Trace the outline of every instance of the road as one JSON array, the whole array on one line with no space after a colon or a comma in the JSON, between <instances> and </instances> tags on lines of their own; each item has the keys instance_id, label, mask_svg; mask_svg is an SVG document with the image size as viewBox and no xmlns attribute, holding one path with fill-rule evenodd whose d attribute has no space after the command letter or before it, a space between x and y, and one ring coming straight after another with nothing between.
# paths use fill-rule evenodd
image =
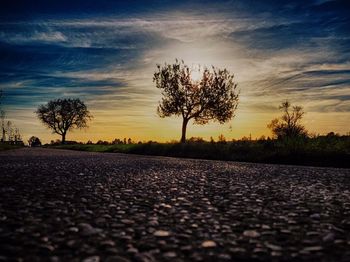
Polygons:
<instances>
[{"instance_id":1,"label":"road","mask_svg":"<svg viewBox=\"0 0 350 262\"><path fill-rule=\"evenodd\" d=\"M350 169L321 168L271 165L116 154L106 154L37 148L0 152L0 261L108 261L249 261L279 261L283 260L294 261L350 261Z\"/></svg>"}]
</instances>

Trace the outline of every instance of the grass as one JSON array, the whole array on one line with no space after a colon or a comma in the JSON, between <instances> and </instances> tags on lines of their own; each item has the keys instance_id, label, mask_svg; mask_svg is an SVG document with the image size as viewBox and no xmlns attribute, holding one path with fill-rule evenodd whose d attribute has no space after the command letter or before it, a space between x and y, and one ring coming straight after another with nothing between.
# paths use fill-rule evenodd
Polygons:
<instances>
[{"instance_id":1,"label":"grass","mask_svg":"<svg viewBox=\"0 0 350 262\"><path fill-rule=\"evenodd\" d=\"M52 146L56 148L95 152L112 152L164 156L206 159L265 163L286 164L341 167L350 167L350 136L341 137L335 136L333 137L324 137L283 140L240 141L219 143L202 142L174 143L155 143L133 144L99 145L92 145L80 144Z\"/></svg>"}]
</instances>

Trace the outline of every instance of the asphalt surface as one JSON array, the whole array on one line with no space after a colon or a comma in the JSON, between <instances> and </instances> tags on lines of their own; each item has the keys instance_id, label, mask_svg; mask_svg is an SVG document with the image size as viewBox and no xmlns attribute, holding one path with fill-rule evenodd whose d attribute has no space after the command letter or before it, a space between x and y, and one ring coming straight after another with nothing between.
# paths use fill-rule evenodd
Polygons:
<instances>
[{"instance_id":1,"label":"asphalt surface","mask_svg":"<svg viewBox=\"0 0 350 262\"><path fill-rule=\"evenodd\" d=\"M116 154L105 154L59 150L28 149L0 152L0 261L109 261L252 261L350 261L350 169L301 167L242 163Z\"/></svg>"}]
</instances>

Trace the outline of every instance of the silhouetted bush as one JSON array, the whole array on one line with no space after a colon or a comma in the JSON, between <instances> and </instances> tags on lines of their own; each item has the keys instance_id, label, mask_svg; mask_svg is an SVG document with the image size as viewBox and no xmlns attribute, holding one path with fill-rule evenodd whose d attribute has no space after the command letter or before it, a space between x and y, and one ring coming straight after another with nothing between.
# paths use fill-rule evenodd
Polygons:
<instances>
[{"instance_id":1,"label":"silhouetted bush","mask_svg":"<svg viewBox=\"0 0 350 262\"><path fill-rule=\"evenodd\" d=\"M42 144L39 138L34 136L33 136L29 138L28 143L30 147L40 147Z\"/></svg>"}]
</instances>

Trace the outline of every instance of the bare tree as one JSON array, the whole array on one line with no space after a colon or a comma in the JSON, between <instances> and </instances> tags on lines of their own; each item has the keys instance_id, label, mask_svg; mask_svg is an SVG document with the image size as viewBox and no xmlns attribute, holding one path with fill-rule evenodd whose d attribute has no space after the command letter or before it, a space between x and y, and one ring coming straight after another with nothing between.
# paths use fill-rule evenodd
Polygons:
<instances>
[{"instance_id":1,"label":"bare tree","mask_svg":"<svg viewBox=\"0 0 350 262\"><path fill-rule=\"evenodd\" d=\"M1 140L3 143L6 139L6 135L5 122L5 113L2 109L0 112L1 124L1 130L2 136Z\"/></svg>"},{"instance_id":2,"label":"bare tree","mask_svg":"<svg viewBox=\"0 0 350 262\"><path fill-rule=\"evenodd\" d=\"M59 134L62 138L61 142L64 144L66 139L67 132L75 128L81 129L87 127L87 123L92 117L85 104L79 99L58 99L49 101L47 104L39 106L36 112L37 116L45 126L53 130L53 133Z\"/></svg>"},{"instance_id":3,"label":"bare tree","mask_svg":"<svg viewBox=\"0 0 350 262\"><path fill-rule=\"evenodd\" d=\"M2 134L1 140L3 143L6 139L6 135L5 122L5 112L2 107L2 101L4 96L3 91L4 90L0 90L0 111L1 127L1 136Z\"/></svg>"},{"instance_id":4,"label":"bare tree","mask_svg":"<svg viewBox=\"0 0 350 262\"><path fill-rule=\"evenodd\" d=\"M11 121L7 121L6 126L6 133L8 138L6 139L9 141L13 141L14 133L14 129Z\"/></svg>"},{"instance_id":5,"label":"bare tree","mask_svg":"<svg viewBox=\"0 0 350 262\"><path fill-rule=\"evenodd\" d=\"M1 110L2 100L4 96L3 93L3 90L0 89L0 108Z\"/></svg>"},{"instance_id":6,"label":"bare tree","mask_svg":"<svg viewBox=\"0 0 350 262\"><path fill-rule=\"evenodd\" d=\"M163 66L157 65L157 70L154 74L154 80L157 88L161 89L162 98L157 109L159 117L168 117L174 115L183 117L181 142L186 142L186 131L188 122L193 119L195 124L205 125L212 120L222 124L233 118L238 104L238 98L237 85L234 81L234 75L225 69L220 69L213 67L200 69L201 79L197 81L192 79L192 71L183 61L179 62L176 58L175 64L164 64Z\"/></svg>"},{"instance_id":7,"label":"bare tree","mask_svg":"<svg viewBox=\"0 0 350 262\"><path fill-rule=\"evenodd\" d=\"M289 138L293 137L304 136L308 134L304 126L300 122L305 113L301 106L292 106L289 101L284 101L279 107L280 110L282 110L283 114L280 118L273 119L268 126L272 131L274 135L278 138Z\"/></svg>"}]
</instances>

